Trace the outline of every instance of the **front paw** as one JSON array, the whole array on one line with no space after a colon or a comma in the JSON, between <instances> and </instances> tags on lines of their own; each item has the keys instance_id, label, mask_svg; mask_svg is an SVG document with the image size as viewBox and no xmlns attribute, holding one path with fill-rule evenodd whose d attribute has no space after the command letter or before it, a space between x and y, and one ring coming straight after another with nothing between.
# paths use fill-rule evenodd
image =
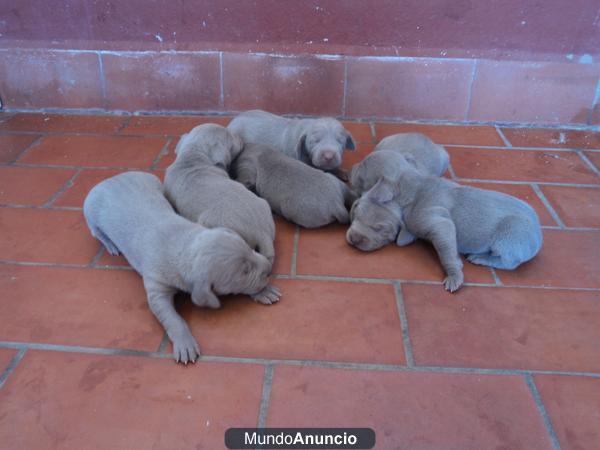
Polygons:
<instances>
[{"instance_id":1,"label":"front paw","mask_svg":"<svg viewBox=\"0 0 600 450\"><path fill-rule=\"evenodd\" d=\"M270 305L274 303L278 302L282 294L279 288L271 285L267 285L263 290L256 294L250 295L255 301L266 305Z\"/></svg>"},{"instance_id":2,"label":"front paw","mask_svg":"<svg viewBox=\"0 0 600 450\"><path fill-rule=\"evenodd\" d=\"M172 338L174 359L179 363L179 362L187 365L188 362L195 363L200 355L200 350L198 344L192 335L188 332Z\"/></svg>"},{"instance_id":3,"label":"front paw","mask_svg":"<svg viewBox=\"0 0 600 450\"><path fill-rule=\"evenodd\" d=\"M453 274L449 274L443 281L445 289L452 293L458 290L463 284L464 278L462 271Z\"/></svg>"}]
</instances>

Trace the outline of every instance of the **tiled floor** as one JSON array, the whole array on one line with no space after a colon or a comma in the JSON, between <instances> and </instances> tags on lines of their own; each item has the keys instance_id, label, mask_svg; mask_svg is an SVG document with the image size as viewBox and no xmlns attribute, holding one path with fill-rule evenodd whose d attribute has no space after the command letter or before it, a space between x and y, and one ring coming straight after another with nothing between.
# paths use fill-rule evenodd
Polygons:
<instances>
[{"instance_id":1,"label":"tiled floor","mask_svg":"<svg viewBox=\"0 0 600 450\"><path fill-rule=\"evenodd\" d=\"M359 143L357 151L346 155L345 168L364 157L382 137L399 131L422 131L447 147L453 161L449 176L467 184L510 193L526 200L537 210L544 228L544 246L539 257L511 273L465 264L466 286L453 296L441 288L442 270L431 247L420 242L406 248L390 247L366 255L346 245L342 225L307 231L277 219L275 282L284 292L281 302L268 308L242 297L228 299L221 310L198 310L182 295L178 302L205 355L198 364L186 367L173 363L164 333L147 308L141 281L122 258L108 256L91 236L80 213L83 200L92 185L123 170L136 169L163 174L179 136L201 121L227 122L227 118L80 116L0 114L0 431L1 449L86 448L222 448L224 429L233 426L355 426L375 428L378 449L551 449L576 450L600 448L600 167L600 134L578 131L353 122L345 123Z\"/></svg>"}]
</instances>

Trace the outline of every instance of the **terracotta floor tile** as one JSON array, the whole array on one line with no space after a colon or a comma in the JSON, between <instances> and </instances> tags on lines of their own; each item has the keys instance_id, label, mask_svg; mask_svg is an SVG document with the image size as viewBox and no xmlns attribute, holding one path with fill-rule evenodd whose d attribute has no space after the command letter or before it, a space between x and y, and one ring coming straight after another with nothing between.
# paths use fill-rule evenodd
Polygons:
<instances>
[{"instance_id":1,"label":"terracotta floor tile","mask_svg":"<svg viewBox=\"0 0 600 450\"><path fill-rule=\"evenodd\" d=\"M532 260L512 271L498 270L497 274L504 284L511 285L532 285L562 287L577 287L600 288L600 277L598 273L598 250L600 246L600 233L594 232L578 232L555 230L544 230L544 241L541 252Z\"/></svg>"},{"instance_id":2,"label":"terracotta floor tile","mask_svg":"<svg viewBox=\"0 0 600 450\"><path fill-rule=\"evenodd\" d=\"M552 217L543 203L534 191L532 187L528 185L516 184L481 183L461 182L460 184L471 186L478 188L502 192L518 198L524 201L534 208L540 220L541 225L546 226L556 226L558 225Z\"/></svg>"},{"instance_id":3,"label":"terracotta floor tile","mask_svg":"<svg viewBox=\"0 0 600 450\"><path fill-rule=\"evenodd\" d=\"M376 140L379 141L387 136L398 133L418 132L426 135L435 142L439 144L497 146L505 146L505 145L495 128L490 126L465 126L443 125L434 125L403 123L376 123L375 127L376 133Z\"/></svg>"},{"instance_id":4,"label":"terracotta floor tile","mask_svg":"<svg viewBox=\"0 0 600 450\"><path fill-rule=\"evenodd\" d=\"M92 115L70 115L54 114L32 113L21 113L16 115L8 121L0 125L0 129L14 131L64 132L112 134L118 131L128 116Z\"/></svg>"},{"instance_id":5,"label":"terracotta floor tile","mask_svg":"<svg viewBox=\"0 0 600 450\"><path fill-rule=\"evenodd\" d=\"M201 309L194 307L186 296L181 297L182 312L199 343L203 353L209 355L287 359L302 359L373 363L404 364L404 356L401 330L393 287L389 285L383 285L278 279L273 282L283 293L281 300L275 305L267 306L256 303L246 296L225 299L220 310Z\"/></svg>"},{"instance_id":6,"label":"terracotta floor tile","mask_svg":"<svg viewBox=\"0 0 600 450\"><path fill-rule=\"evenodd\" d=\"M59 191L71 177L75 174L75 170L59 169L44 169L10 166L0 167L0 204L33 205L39 206L43 205L51 199L53 195Z\"/></svg>"},{"instance_id":7,"label":"terracotta floor tile","mask_svg":"<svg viewBox=\"0 0 600 450\"><path fill-rule=\"evenodd\" d=\"M0 259L33 262L88 264L99 249L99 243L91 236L82 213L78 211L69 211L42 209L12 208L0 208L0 234L2 238L0 242Z\"/></svg>"},{"instance_id":8,"label":"terracotta floor tile","mask_svg":"<svg viewBox=\"0 0 600 450\"><path fill-rule=\"evenodd\" d=\"M342 121L343 125L346 130L350 132L356 143L374 143L374 137L372 133L370 123L368 122Z\"/></svg>"},{"instance_id":9,"label":"terracotta floor tile","mask_svg":"<svg viewBox=\"0 0 600 450\"><path fill-rule=\"evenodd\" d=\"M521 128L502 128L502 131L505 136L514 147L564 148L573 148L577 149L581 148L600 149L600 133L595 133L590 131L578 130L543 129Z\"/></svg>"},{"instance_id":10,"label":"terracotta floor tile","mask_svg":"<svg viewBox=\"0 0 600 450\"><path fill-rule=\"evenodd\" d=\"M80 172L69 187L59 195L54 204L55 206L76 207L82 208L86 196L93 187L102 181L125 171L127 170L95 169L87 169Z\"/></svg>"},{"instance_id":11,"label":"terracotta floor tile","mask_svg":"<svg viewBox=\"0 0 600 450\"><path fill-rule=\"evenodd\" d=\"M465 178L489 180L578 183L585 184L600 184L600 179L580 158L576 153L562 151L558 152L544 151L488 149L479 149L463 147L447 148L450 155L452 167L459 178Z\"/></svg>"},{"instance_id":12,"label":"terracotta floor tile","mask_svg":"<svg viewBox=\"0 0 600 450\"><path fill-rule=\"evenodd\" d=\"M385 372L304 367L278 366L274 372L267 422L267 427L303 426L340 427L372 427L376 434L376 449L452 449L471 450L494 449L553 449L530 393L522 377L506 376L427 373Z\"/></svg>"},{"instance_id":13,"label":"terracotta floor tile","mask_svg":"<svg viewBox=\"0 0 600 450\"><path fill-rule=\"evenodd\" d=\"M172 360L51 352L29 351L0 392L0 438L6 448L67 448L72 449L95 448L188 448L211 450L222 448L224 431L231 426L248 427L256 426L262 388L263 368L255 365L201 363L188 367L175 366Z\"/></svg>"},{"instance_id":14,"label":"terracotta floor tile","mask_svg":"<svg viewBox=\"0 0 600 450\"><path fill-rule=\"evenodd\" d=\"M342 166L343 169L349 171L352 169L353 165L360 163L363 159L371 153L375 147L375 144L359 143L355 151L345 151L343 155Z\"/></svg>"},{"instance_id":15,"label":"terracotta floor tile","mask_svg":"<svg viewBox=\"0 0 600 450\"><path fill-rule=\"evenodd\" d=\"M439 281L442 294L441 283L444 277L443 271L433 247L423 242L417 242L409 246L402 248L395 245L389 245L374 252L362 252L349 245L345 239L346 226L332 225L327 227L316 230L301 229L299 243L297 267L298 274L399 279ZM492 275L488 268L471 264L465 262L464 270L466 282L472 282L493 283Z\"/></svg>"},{"instance_id":16,"label":"terracotta floor tile","mask_svg":"<svg viewBox=\"0 0 600 450\"><path fill-rule=\"evenodd\" d=\"M14 161L23 151L40 137L37 135L14 135L6 134L4 135L0 135L0 163L6 163Z\"/></svg>"},{"instance_id":17,"label":"terracotta floor tile","mask_svg":"<svg viewBox=\"0 0 600 450\"><path fill-rule=\"evenodd\" d=\"M8 366L17 352L17 350L8 348L0 348L0 376Z\"/></svg>"},{"instance_id":18,"label":"terracotta floor tile","mask_svg":"<svg viewBox=\"0 0 600 450\"><path fill-rule=\"evenodd\" d=\"M14 113L12 113L0 112L0 123L3 122L4 122L14 116Z\"/></svg>"},{"instance_id":19,"label":"terracotta floor tile","mask_svg":"<svg viewBox=\"0 0 600 450\"><path fill-rule=\"evenodd\" d=\"M40 143L17 161L23 164L34 164L107 167L149 168L155 158L167 142L164 138L129 137L123 136L48 136Z\"/></svg>"},{"instance_id":20,"label":"terracotta floor tile","mask_svg":"<svg viewBox=\"0 0 600 450\"><path fill-rule=\"evenodd\" d=\"M130 267L130 265L126 259L123 255L111 255L104 250L102 254L96 262L96 267L105 267L109 266L126 267Z\"/></svg>"},{"instance_id":21,"label":"terracotta floor tile","mask_svg":"<svg viewBox=\"0 0 600 450\"><path fill-rule=\"evenodd\" d=\"M591 161L598 170L600 170L600 152L594 152L586 151L588 152L584 152L585 156Z\"/></svg>"},{"instance_id":22,"label":"terracotta floor tile","mask_svg":"<svg viewBox=\"0 0 600 450\"><path fill-rule=\"evenodd\" d=\"M600 228L600 189L557 186L541 186L540 188L566 226L573 227L583 227Z\"/></svg>"},{"instance_id":23,"label":"terracotta floor tile","mask_svg":"<svg viewBox=\"0 0 600 450\"><path fill-rule=\"evenodd\" d=\"M600 422L600 379L569 376L539 376L533 377L562 449L567 450L579 450L600 448L600 430L598 426Z\"/></svg>"},{"instance_id":24,"label":"terracotta floor tile","mask_svg":"<svg viewBox=\"0 0 600 450\"><path fill-rule=\"evenodd\" d=\"M0 316L7 318L0 332L0 340L50 343L65 345L75 345L155 351L163 337L163 329L149 310L141 278L134 271L22 266L2 264L0 268Z\"/></svg>"},{"instance_id":25,"label":"terracotta floor tile","mask_svg":"<svg viewBox=\"0 0 600 450\"><path fill-rule=\"evenodd\" d=\"M435 366L508 368L570 371L600 371L600 355L596 349L600 334L600 329L597 325L600 318L600 304L597 292L483 287L469 287L448 298L444 298L435 286L405 284L402 289L415 361L416 365Z\"/></svg>"},{"instance_id":26,"label":"terracotta floor tile","mask_svg":"<svg viewBox=\"0 0 600 450\"><path fill-rule=\"evenodd\" d=\"M225 126L229 123L232 117L220 116L133 116L127 125L121 132L121 134L132 135L161 135L178 136L187 133L196 126L205 123L216 123Z\"/></svg>"},{"instance_id":27,"label":"terracotta floor tile","mask_svg":"<svg viewBox=\"0 0 600 450\"><path fill-rule=\"evenodd\" d=\"M275 221L276 226L275 247L275 261L273 269L273 274L290 274L293 254L294 238L296 226L282 218L276 216Z\"/></svg>"}]
</instances>

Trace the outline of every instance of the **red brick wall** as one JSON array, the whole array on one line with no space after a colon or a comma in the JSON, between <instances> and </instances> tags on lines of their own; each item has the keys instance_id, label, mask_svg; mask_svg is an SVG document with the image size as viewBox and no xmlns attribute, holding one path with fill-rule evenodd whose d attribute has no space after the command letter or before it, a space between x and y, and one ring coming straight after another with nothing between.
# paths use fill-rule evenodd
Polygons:
<instances>
[{"instance_id":1,"label":"red brick wall","mask_svg":"<svg viewBox=\"0 0 600 450\"><path fill-rule=\"evenodd\" d=\"M409 1L371 0L273 0L241 1L226 0L184 1L162 0L92 1L0 0L0 92L5 108L92 108L135 111L232 111L260 107L284 113L321 114L356 117L595 124L600 122L597 106L600 49L599 6L596 0L494 1L459 0Z\"/></svg>"}]
</instances>

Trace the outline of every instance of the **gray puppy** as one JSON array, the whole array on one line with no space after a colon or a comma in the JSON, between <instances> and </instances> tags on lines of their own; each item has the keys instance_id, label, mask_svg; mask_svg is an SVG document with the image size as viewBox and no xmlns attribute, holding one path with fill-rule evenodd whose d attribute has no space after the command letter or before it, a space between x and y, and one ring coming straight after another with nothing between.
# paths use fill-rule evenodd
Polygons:
<instances>
[{"instance_id":1,"label":"gray puppy","mask_svg":"<svg viewBox=\"0 0 600 450\"><path fill-rule=\"evenodd\" d=\"M398 245L408 245L418 237L432 242L447 276L444 281L445 288L451 292L456 291L463 283L462 261L458 253L466 254L471 263L502 269L513 269L534 257L540 250L542 243L541 227L536 213L527 203L503 193L459 185L443 178L422 175L412 168L401 172L396 181L383 178L354 205L351 213L352 223L346 235L347 242L364 251L374 250L395 240Z\"/></svg>"},{"instance_id":2,"label":"gray puppy","mask_svg":"<svg viewBox=\"0 0 600 450\"><path fill-rule=\"evenodd\" d=\"M303 119L281 117L261 110L252 110L240 114L232 120L228 127L231 131L239 135L245 143L254 144L263 144L282 152L289 157L299 160L322 170L331 171L338 169L341 165L343 149L355 150L355 142L351 135L338 120L331 118Z\"/></svg>"},{"instance_id":3,"label":"gray puppy","mask_svg":"<svg viewBox=\"0 0 600 450\"><path fill-rule=\"evenodd\" d=\"M181 215L206 227L226 227L238 233L250 246L273 262L274 258L274 247L275 227L271 211L267 202L246 189L243 185L229 178L227 171L232 161L242 149L243 145L239 137L229 132L227 128L214 124L204 124L194 128L191 132L183 136L176 147L176 159L167 169L165 179L166 196Z\"/></svg>"},{"instance_id":4,"label":"gray puppy","mask_svg":"<svg viewBox=\"0 0 600 450\"><path fill-rule=\"evenodd\" d=\"M220 308L220 302L216 295L239 293L255 294L266 288L271 265L265 257L254 251L235 232L222 228L208 229L187 220L176 214L163 194L163 187L157 176L140 172L127 172L108 179L95 186L86 197L84 204L84 214L92 235L100 240L108 252L113 255L122 253L137 272L142 276L150 309L164 327L173 345L174 357L179 362L194 362L200 354L198 345L185 322L175 309L173 303L175 291L180 290L191 293L192 302L198 306Z\"/></svg>"},{"instance_id":5,"label":"gray puppy","mask_svg":"<svg viewBox=\"0 0 600 450\"><path fill-rule=\"evenodd\" d=\"M359 163L353 166L350 179L353 189L359 194L368 191L380 178L385 177L394 180L401 171L411 167L425 175L441 176L449 166L449 156L443 146L436 144L423 134L417 133L402 133L389 136L383 139L368 156Z\"/></svg>"},{"instance_id":6,"label":"gray puppy","mask_svg":"<svg viewBox=\"0 0 600 450\"><path fill-rule=\"evenodd\" d=\"M307 228L314 228L326 225L336 220L341 223L349 223L349 215L346 205L350 205L355 198L347 186L333 175L320 171L264 145L247 144L232 166L232 175L240 182L266 200L274 212L295 223Z\"/></svg>"}]
</instances>

